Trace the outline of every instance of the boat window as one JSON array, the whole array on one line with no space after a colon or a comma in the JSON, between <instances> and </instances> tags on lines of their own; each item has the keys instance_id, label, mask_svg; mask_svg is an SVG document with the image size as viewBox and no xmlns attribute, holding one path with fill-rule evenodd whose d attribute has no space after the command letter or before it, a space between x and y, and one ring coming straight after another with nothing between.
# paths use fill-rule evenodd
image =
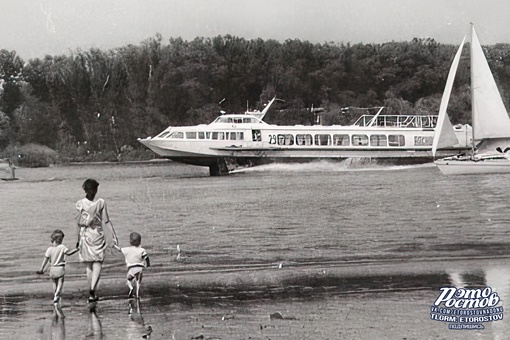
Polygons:
<instances>
[{"instance_id":1,"label":"boat window","mask_svg":"<svg viewBox=\"0 0 510 340\"><path fill-rule=\"evenodd\" d=\"M423 136L415 136L414 139L414 145L417 146L432 146L433 142L433 137Z\"/></svg>"},{"instance_id":2,"label":"boat window","mask_svg":"<svg viewBox=\"0 0 510 340\"><path fill-rule=\"evenodd\" d=\"M211 139L211 132L206 132L206 139Z\"/></svg>"},{"instance_id":3,"label":"boat window","mask_svg":"<svg viewBox=\"0 0 510 340\"><path fill-rule=\"evenodd\" d=\"M230 140L244 140L244 133L242 132L230 132ZM228 133L227 134L228 136Z\"/></svg>"},{"instance_id":4,"label":"boat window","mask_svg":"<svg viewBox=\"0 0 510 340\"><path fill-rule=\"evenodd\" d=\"M297 134L296 137L296 144L299 145L312 145L312 136L309 134Z\"/></svg>"},{"instance_id":5,"label":"boat window","mask_svg":"<svg viewBox=\"0 0 510 340\"><path fill-rule=\"evenodd\" d=\"M234 121L232 117L227 117L221 116L217 118L214 122L219 123L233 123Z\"/></svg>"},{"instance_id":6,"label":"boat window","mask_svg":"<svg viewBox=\"0 0 510 340\"><path fill-rule=\"evenodd\" d=\"M186 139L196 139L197 135L197 133L195 132L186 132Z\"/></svg>"},{"instance_id":7,"label":"boat window","mask_svg":"<svg viewBox=\"0 0 510 340\"><path fill-rule=\"evenodd\" d=\"M212 132L212 138L210 139L217 140L223 140L225 139L224 132Z\"/></svg>"},{"instance_id":8,"label":"boat window","mask_svg":"<svg viewBox=\"0 0 510 340\"><path fill-rule=\"evenodd\" d=\"M243 119L239 117L235 118L234 119L234 123L242 123Z\"/></svg>"},{"instance_id":9,"label":"boat window","mask_svg":"<svg viewBox=\"0 0 510 340\"><path fill-rule=\"evenodd\" d=\"M352 145L355 146L367 146L368 144L368 136L366 135L353 135L352 138Z\"/></svg>"},{"instance_id":10,"label":"boat window","mask_svg":"<svg viewBox=\"0 0 510 340\"><path fill-rule=\"evenodd\" d=\"M292 134L279 134L277 135L278 145L293 145L294 143L294 138Z\"/></svg>"},{"instance_id":11,"label":"boat window","mask_svg":"<svg viewBox=\"0 0 510 340\"><path fill-rule=\"evenodd\" d=\"M198 132L198 138L200 139L204 139L205 137L205 136L204 132Z\"/></svg>"},{"instance_id":12,"label":"boat window","mask_svg":"<svg viewBox=\"0 0 510 340\"><path fill-rule=\"evenodd\" d=\"M345 134L334 134L333 137L333 145L342 146L349 146L350 144L350 140L349 135Z\"/></svg>"},{"instance_id":13,"label":"boat window","mask_svg":"<svg viewBox=\"0 0 510 340\"><path fill-rule=\"evenodd\" d=\"M331 136L328 134L319 134L315 135L315 145L331 145Z\"/></svg>"},{"instance_id":14,"label":"boat window","mask_svg":"<svg viewBox=\"0 0 510 340\"><path fill-rule=\"evenodd\" d=\"M162 138L169 134L169 131L165 131L167 132L164 132L157 136L156 137Z\"/></svg>"},{"instance_id":15,"label":"boat window","mask_svg":"<svg viewBox=\"0 0 510 340\"><path fill-rule=\"evenodd\" d=\"M243 123L251 123L252 122L251 118L244 118L242 119Z\"/></svg>"},{"instance_id":16,"label":"boat window","mask_svg":"<svg viewBox=\"0 0 510 340\"><path fill-rule=\"evenodd\" d=\"M175 139L184 139L184 133L182 132L175 131L177 132L172 132L168 137L168 138Z\"/></svg>"},{"instance_id":17,"label":"boat window","mask_svg":"<svg viewBox=\"0 0 510 340\"><path fill-rule=\"evenodd\" d=\"M402 135L389 135L388 138L388 142L389 146L405 146L405 137Z\"/></svg>"},{"instance_id":18,"label":"boat window","mask_svg":"<svg viewBox=\"0 0 510 340\"><path fill-rule=\"evenodd\" d=\"M259 130L252 130L252 140L255 141L259 141L263 140L261 138L261 131Z\"/></svg>"},{"instance_id":19,"label":"boat window","mask_svg":"<svg viewBox=\"0 0 510 340\"><path fill-rule=\"evenodd\" d=\"M370 138L370 145L373 146L387 146L387 139L386 135L371 135Z\"/></svg>"}]
</instances>

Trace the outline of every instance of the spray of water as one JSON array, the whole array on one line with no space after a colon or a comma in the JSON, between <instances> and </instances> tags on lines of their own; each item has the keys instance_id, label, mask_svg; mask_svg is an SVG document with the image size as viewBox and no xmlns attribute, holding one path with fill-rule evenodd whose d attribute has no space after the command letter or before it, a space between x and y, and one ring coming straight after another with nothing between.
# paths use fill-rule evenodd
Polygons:
<instances>
[{"instance_id":1,"label":"spray of water","mask_svg":"<svg viewBox=\"0 0 510 340\"><path fill-rule=\"evenodd\" d=\"M414 165L395 165L379 162L373 159L348 158L346 159L337 161L325 160L318 160L313 162L301 163L275 163L245 168L236 169L231 173L264 172L296 172L300 173L307 172L345 172L368 171L387 171L411 169L426 167L431 167L435 166L434 163L429 163Z\"/></svg>"}]
</instances>

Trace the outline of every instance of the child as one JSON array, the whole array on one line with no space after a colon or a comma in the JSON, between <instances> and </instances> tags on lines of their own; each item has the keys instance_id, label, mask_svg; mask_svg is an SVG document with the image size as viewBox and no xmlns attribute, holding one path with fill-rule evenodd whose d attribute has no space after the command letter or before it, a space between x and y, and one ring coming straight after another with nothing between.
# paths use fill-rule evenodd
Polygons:
<instances>
[{"instance_id":1,"label":"child","mask_svg":"<svg viewBox=\"0 0 510 340\"><path fill-rule=\"evenodd\" d=\"M56 308L60 308L61 294L64 281L66 258L66 256L76 253L78 249L69 250L67 247L62 244L64 233L57 228L51 235L52 246L47 249L45 256L40 269L36 274L43 274L44 270L48 263L50 264L49 275L53 282L54 292L54 297L53 301Z\"/></svg>"},{"instance_id":2,"label":"child","mask_svg":"<svg viewBox=\"0 0 510 340\"><path fill-rule=\"evenodd\" d=\"M138 300L140 298L139 294L140 286L142 279L142 274L143 268L150 267L150 260L144 248L140 247L141 241L141 235L133 231L130 235L130 247L125 247L121 248L115 245L115 248L123 253L128 271L127 276L127 285L129 288L129 298L133 298L134 294ZM134 289L134 285L136 285L136 292Z\"/></svg>"}]
</instances>

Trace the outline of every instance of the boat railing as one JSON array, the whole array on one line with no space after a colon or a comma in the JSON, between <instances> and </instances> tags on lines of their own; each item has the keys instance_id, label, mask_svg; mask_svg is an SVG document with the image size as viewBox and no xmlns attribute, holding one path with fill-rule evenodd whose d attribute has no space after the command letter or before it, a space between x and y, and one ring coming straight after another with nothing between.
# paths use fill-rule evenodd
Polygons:
<instances>
[{"instance_id":1,"label":"boat railing","mask_svg":"<svg viewBox=\"0 0 510 340\"><path fill-rule=\"evenodd\" d=\"M363 127L388 127L411 128L435 128L437 121L437 115L370 115L363 115L352 125Z\"/></svg>"}]
</instances>

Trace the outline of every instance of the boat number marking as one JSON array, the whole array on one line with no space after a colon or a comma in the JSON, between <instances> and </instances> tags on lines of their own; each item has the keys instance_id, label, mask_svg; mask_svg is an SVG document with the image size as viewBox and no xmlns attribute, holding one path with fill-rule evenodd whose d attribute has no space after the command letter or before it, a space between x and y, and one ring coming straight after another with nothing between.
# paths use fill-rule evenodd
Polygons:
<instances>
[{"instance_id":1,"label":"boat number marking","mask_svg":"<svg viewBox=\"0 0 510 340\"><path fill-rule=\"evenodd\" d=\"M269 144L277 144L277 135L269 135Z\"/></svg>"}]
</instances>

